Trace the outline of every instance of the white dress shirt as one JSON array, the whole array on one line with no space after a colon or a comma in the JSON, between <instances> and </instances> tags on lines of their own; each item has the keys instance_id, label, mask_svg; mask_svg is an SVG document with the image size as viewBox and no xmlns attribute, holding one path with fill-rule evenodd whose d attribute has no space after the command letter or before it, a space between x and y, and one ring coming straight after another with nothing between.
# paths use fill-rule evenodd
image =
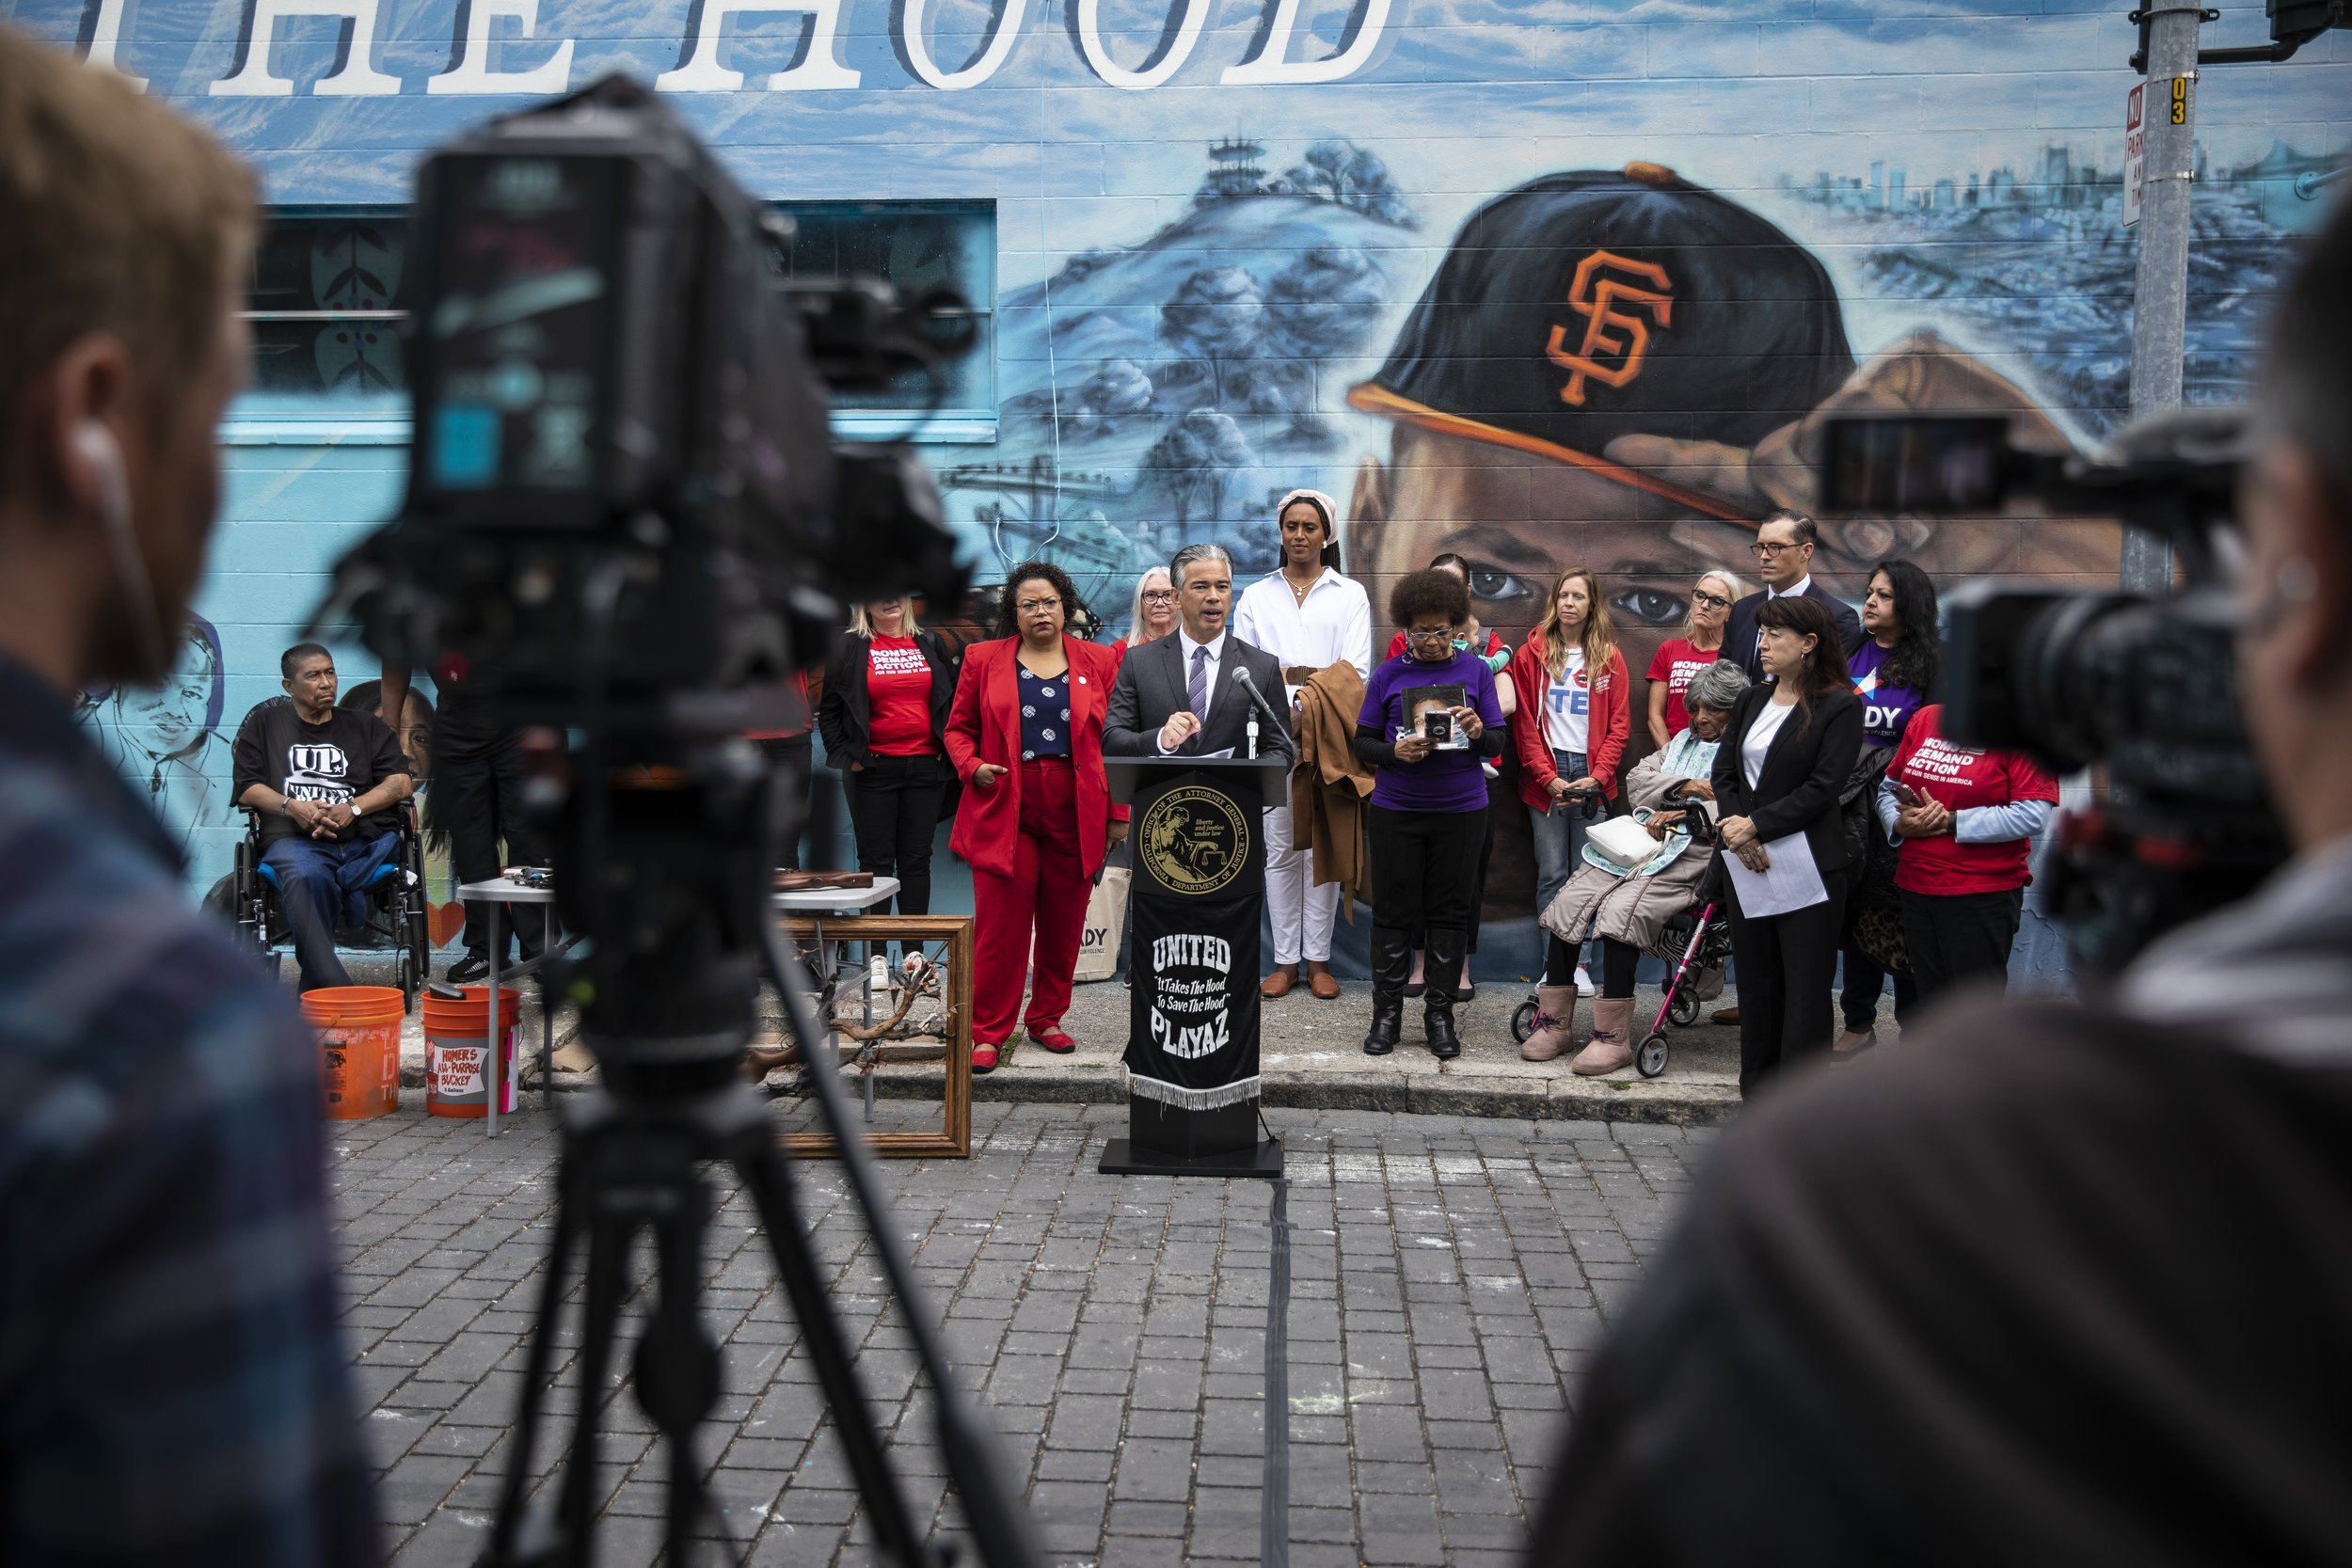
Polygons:
<instances>
[{"instance_id":1,"label":"white dress shirt","mask_svg":"<svg viewBox=\"0 0 2352 1568\"><path fill-rule=\"evenodd\" d=\"M1207 688L1207 710L1200 715L1204 729L1209 714L1216 710L1222 655L1227 642L1228 633L1221 633L1206 645L1192 640L1180 623L1177 637L1182 657L1179 685L1188 703L1196 650L1206 646L1209 655L1205 666ZM1169 754L1164 744L1159 747L1160 754Z\"/></svg>"},{"instance_id":2,"label":"white dress shirt","mask_svg":"<svg viewBox=\"0 0 2352 1568\"><path fill-rule=\"evenodd\" d=\"M1279 568L1248 586L1241 594L1232 625L1232 635L1271 654L1285 671L1295 666L1321 670L1343 660L1354 665L1360 678L1369 679L1372 660L1372 614L1368 594L1361 585L1327 565L1301 600ZM1285 680L1286 693L1295 702L1300 688Z\"/></svg>"}]
</instances>

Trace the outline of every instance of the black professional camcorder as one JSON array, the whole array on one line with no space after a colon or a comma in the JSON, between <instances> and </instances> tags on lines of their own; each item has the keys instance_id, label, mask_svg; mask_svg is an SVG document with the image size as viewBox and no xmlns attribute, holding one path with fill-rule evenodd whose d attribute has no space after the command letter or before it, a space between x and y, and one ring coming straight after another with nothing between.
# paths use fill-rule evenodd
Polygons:
<instances>
[{"instance_id":1,"label":"black professional camcorder","mask_svg":"<svg viewBox=\"0 0 2352 1568\"><path fill-rule=\"evenodd\" d=\"M2235 678L2233 563L2242 557L2233 510L2238 471L2249 452L2249 417L2243 409L2187 409L2136 423L2093 454L2026 451L2015 443L2007 415L1844 417L1826 421L1822 457L1822 510L1832 515L1992 515L2025 510L2044 516L2113 516L2167 543L2178 562L2178 591L2167 595L2059 592L2025 585L1969 583L1945 599L1947 658L1939 691L1947 733L1959 744L2023 752L2058 774L2104 767L2105 804L2062 821L2046 895L2086 973L2112 974L2166 928L2243 896L2286 857L2286 843L2242 722Z\"/></svg>"},{"instance_id":2,"label":"black professional camcorder","mask_svg":"<svg viewBox=\"0 0 2352 1568\"><path fill-rule=\"evenodd\" d=\"M639 1401L672 1447L664 1560L687 1565L713 1513L694 1438L720 1388L720 1351L698 1309L712 1161L733 1165L757 1210L884 1559L910 1568L940 1560L898 1487L808 1239L796 1181L766 1104L739 1076L764 973L772 982L936 1399L933 1418L981 1560L998 1568L1035 1563L1019 1491L947 1371L931 1313L922 1307L809 993L820 986L793 954L771 907L772 875L799 809L745 733L805 725L792 674L822 662L851 602L913 594L954 605L965 588L930 481L903 447L837 447L830 435L827 386L878 386L939 364L972 336L961 301L935 294L906 308L870 279L799 287L785 278L784 230L648 89L617 77L545 106L500 119L425 161L416 201L412 471L403 514L343 560L320 624L354 618L376 653L490 692L505 721L534 736L532 804L550 820L558 909L586 957L548 972L547 993L575 1000L601 1083L565 1107L558 1213L496 1523L483 1561L494 1568L587 1568L605 1486L597 1461L598 1423L639 1233L652 1231L658 1279L632 1368ZM526 1479L550 1386L573 1252L586 1255L571 1459L552 1512L532 1505Z\"/></svg>"},{"instance_id":3,"label":"black professional camcorder","mask_svg":"<svg viewBox=\"0 0 2352 1568\"><path fill-rule=\"evenodd\" d=\"M557 879L565 926L589 937L582 1034L615 1090L706 1084L732 1069L752 1029L765 901L781 804L744 733L805 725L792 673L821 663L851 601L913 593L953 605L965 587L930 480L906 448L836 446L829 431L827 385L876 385L954 351L961 301L933 295L906 309L872 279L790 285L782 271L789 226L748 197L666 104L638 84L612 77L571 97L501 119L428 157L419 175L414 250L419 306L406 352L414 394L414 458L403 514L342 562L326 620L348 609L369 646L392 660L494 688L507 721L561 736L534 789L549 816L558 863L598 871Z\"/></svg>"}]
</instances>

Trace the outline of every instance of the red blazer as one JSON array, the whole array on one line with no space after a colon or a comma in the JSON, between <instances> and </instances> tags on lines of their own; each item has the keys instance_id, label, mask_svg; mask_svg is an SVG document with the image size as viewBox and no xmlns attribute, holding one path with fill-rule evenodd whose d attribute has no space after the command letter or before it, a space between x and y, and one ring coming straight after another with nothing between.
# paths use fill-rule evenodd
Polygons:
<instances>
[{"instance_id":1,"label":"red blazer","mask_svg":"<svg viewBox=\"0 0 2352 1568\"><path fill-rule=\"evenodd\" d=\"M1546 730L1544 699L1550 678L1536 640L1532 636L1515 655L1508 668L1518 697L1518 707L1510 721L1513 744L1522 766L1519 774L1519 797L1532 809L1542 811L1550 804L1549 783L1558 773ZM1629 679L1622 652L1613 648L1604 670L1589 682L1588 770L1608 798L1616 796L1617 770L1629 735Z\"/></svg>"},{"instance_id":2,"label":"red blazer","mask_svg":"<svg viewBox=\"0 0 2352 1568\"><path fill-rule=\"evenodd\" d=\"M945 735L947 755L963 785L950 843L951 849L979 870L1009 876L1014 868L1014 842L1020 825L1021 735L1016 670L1017 637L968 645ZM1101 736L1119 658L1109 649L1065 637L1063 642L1072 675L1072 760L1074 771L1078 841L1086 874L1091 878L1104 859L1111 812ZM974 771L982 762L1009 769L985 790L972 784Z\"/></svg>"}]
</instances>

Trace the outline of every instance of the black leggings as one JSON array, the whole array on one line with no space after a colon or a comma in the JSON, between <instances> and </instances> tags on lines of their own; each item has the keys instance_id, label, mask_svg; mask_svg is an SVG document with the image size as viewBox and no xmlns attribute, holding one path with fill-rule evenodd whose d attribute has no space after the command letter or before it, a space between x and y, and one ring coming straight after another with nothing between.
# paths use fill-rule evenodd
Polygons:
<instances>
[{"instance_id":1,"label":"black leggings","mask_svg":"<svg viewBox=\"0 0 2352 1568\"><path fill-rule=\"evenodd\" d=\"M1600 995L1605 999L1625 999L1634 995L1635 976L1642 950L1606 936L1598 938L1602 958L1602 977ZM1555 934L1549 937L1544 984L1557 986L1572 984L1578 951Z\"/></svg>"},{"instance_id":2,"label":"black leggings","mask_svg":"<svg viewBox=\"0 0 2352 1568\"><path fill-rule=\"evenodd\" d=\"M1372 861L1375 923L1393 929L1469 928L1478 848L1485 836L1486 813L1483 808L1467 812L1397 810L1375 805L1369 809L1368 839Z\"/></svg>"}]
</instances>

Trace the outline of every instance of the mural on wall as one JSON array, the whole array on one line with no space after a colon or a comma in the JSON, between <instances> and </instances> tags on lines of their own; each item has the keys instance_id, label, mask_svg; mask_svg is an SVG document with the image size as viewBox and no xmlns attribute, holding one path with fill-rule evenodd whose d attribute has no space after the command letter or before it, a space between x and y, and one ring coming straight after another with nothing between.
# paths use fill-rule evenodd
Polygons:
<instances>
[{"instance_id":1,"label":"mural on wall","mask_svg":"<svg viewBox=\"0 0 2352 1568\"><path fill-rule=\"evenodd\" d=\"M1030 555L1065 565L1111 637L1120 634L1137 573L1196 538L1225 543L1248 575L1273 564L1272 499L1305 484L1346 499L1345 561L1375 591L1444 549L1470 558L1479 619L1518 642L1561 567L1596 567L1635 672L1680 623L1698 572L1723 565L1753 580L1753 520L1813 495L1806 460L1820 418L1840 408L2014 409L2041 440L2091 441L2114 430L2126 408L2135 240L2120 221L2126 8L2002 0L89 0L80 8L0 0L0 12L141 78L255 159L276 202L306 208L312 230L282 251L289 310L401 308L402 268L353 209L401 203L416 153L499 109L622 69L658 85L765 199L993 204L994 440L941 440L925 451L983 582ZM2282 66L2216 70L2201 80L2186 385L2203 402L2243 394L2268 299L2352 165L2352 33ZM1913 557L1946 582L1994 572L2111 584L2119 536L2097 521L1878 517L1829 522L1816 573L1851 598L1879 558ZM396 343L348 345L297 316L276 328L288 391L363 393L397 368ZM215 616L257 663L230 673L276 689L260 659L308 603L309 587L236 597L272 610ZM392 505L393 478L347 494L300 489L355 525ZM284 491L310 456L256 445L254 496ZM2209 34L2218 43L2261 36L2262 7L2231 0ZM1525 906L1502 872L1527 860L1507 847L1496 857L1495 909ZM276 569L315 575L342 540L321 529L314 556ZM312 515L273 499L274 525Z\"/></svg>"},{"instance_id":2,"label":"mural on wall","mask_svg":"<svg viewBox=\"0 0 2352 1568\"><path fill-rule=\"evenodd\" d=\"M194 615L182 637L170 676L156 687L106 687L85 691L81 715L119 770L169 828L191 862L208 856L215 831L234 829L242 824L230 800L232 731L223 734L227 672L218 631L211 621Z\"/></svg>"}]
</instances>

